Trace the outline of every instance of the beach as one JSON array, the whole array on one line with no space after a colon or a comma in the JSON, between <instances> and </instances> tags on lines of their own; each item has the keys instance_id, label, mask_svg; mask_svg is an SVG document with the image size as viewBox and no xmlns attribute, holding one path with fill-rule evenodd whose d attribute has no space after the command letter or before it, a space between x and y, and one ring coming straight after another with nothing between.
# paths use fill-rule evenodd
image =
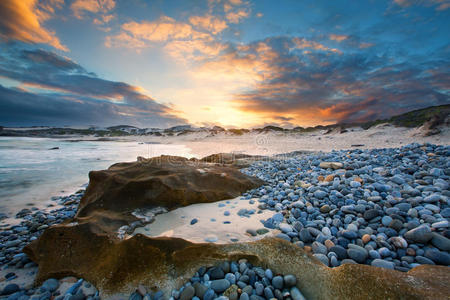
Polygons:
<instances>
[{"instance_id":1,"label":"beach","mask_svg":"<svg viewBox=\"0 0 450 300\"><path fill-rule=\"evenodd\" d=\"M423 138L424 144L408 142L418 139L410 129L382 126L369 131L356 130L343 133L317 133L297 136L272 133L255 135L199 137L199 134L169 138L128 137L119 141L85 141L67 142L68 138L45 140L17 137L19 143L38 147L23 153L39 153L40 163L55 155L54 161L70 157L66 164L53 164L59 167L73 168L90 151L85 168L104 168L116 160L135 161L132 156L151 157L149 153L186 156L185 164L194 172L192 176L209 178L214 165L227 167L228 162L221 160L217 163L205 162L204 166L193 160L215 153L231 153L243 175L261 179L265 184L242 193L240 197L228 198L218 202L193 204L172 210L161 207L151 210L135 210L132 214L137 221L115 229L114 235L125 243L142 235L152 238L184 239L190 242L223 245L246 243L274 238L288 241L327 267L334 268L348 264L362 264L403 273L424 265L450 265L448 221L450 217L448 174L449 140L445 134ZM26 205L27 201L17 203L12 207L2 202L11 212L1 221L2 233L0 262L2 263L0 290L10 289L15 297L75 297L95 299L104 295L112 299L127 299L129 293L109 293L97 282L80 281L78 277L52 279L36 290L32 283L39 273L39 268L21 249L30 242L39 240L40 235L53 225L64 222L60 230L81 227L79 203L85 193L85 187L79 183L88 181L84 169L79 167L73 175L52 183L70 183L72 187L81 190L75 194L58 195L59 186L53 193L54 197L42 196L29 201L34 205ZM237 289L244 289L247 296L270 297L288 288L298 299L311 298L311 289L294 289L288 273L281 276L281 285L269 269L264 269L250 282L238 277L254 274L253 265L244 260L240 262L228 261L228 266L216 271L205 266L207 271L198 271L183 286L171 285L171 293L164 284L155 290L140 286L128 286L132 299L186 299L192 293L201 300L218 297L231 288L238 294ZM258 158L238 158L242 155L263 155ZM33 193L41 187L38 183L27 192ZM331 148L320 149L323 141ZM443 142L442 147L427 142ZM230 272L230 264L239 268ZM60 149L47 150L52 145ZM211 272L221 273L211 278ZM392 138L401 133L401 138Z\"/></svg>"}]
</instances>

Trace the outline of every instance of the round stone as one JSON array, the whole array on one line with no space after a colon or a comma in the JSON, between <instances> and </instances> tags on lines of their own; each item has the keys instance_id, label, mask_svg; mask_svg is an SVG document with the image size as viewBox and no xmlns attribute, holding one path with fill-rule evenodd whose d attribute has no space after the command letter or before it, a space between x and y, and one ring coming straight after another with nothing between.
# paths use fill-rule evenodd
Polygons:
<instances>
[{"instance_id":1,"label":"round stone","mask_svg":"<svg viewBox=\"0 0 450 300\"><path fill-rule=\"evenodd\" d=\"M270 269L266 269L265 272L265 277L266 277L270 280L272 280L273 276L273 274L271 270Z\"/></svg>"},{"instance_id":2,"label":"round stone","mask_svg":"<svg viewBox=\"0 0 450 300\"><path fill-rule=\"evenodd\" d=\"M432 238L431 228L425 225L422 225L418 227L411 230L410 230L404 234L404 237L408 240L420 243L425 244Z\"/></svg>"},{"instance_id":3,"label":"round stone","mask_svg":"<svg viewBox=\"0 0 450 300\"><path fill-rule=\"evenodd\" d=\"M328 205L324 205L320 207L320 212L323 213L329 213L331 211L331 207Z\"/></svg>"},{"instance_id":4,"label":"round stone","mask_svg":"<svg viewBox=\"0 0 450 300\"><path fill-rule=\"evenodd\" d=\"M382 220L381 221L383 225L387 227L391 223L393 219L389 216L383 216Z\"/></svg>"},{"instance_id":5,"label":"round stone","mask_svg":"<svg viewBox=\"0 0 450 300\"><path fill-rule=\"evenodd\" d=\"M394 269L395 264L393 262L385 261L387 260L378 259L374 259L371 263L372 266L383 268L390 269Z\"/></svg>"},{"instance_id":6,"label":"round stone","mask_svg":"<svg viewBox=\"0 0 450 300\"><path fill-rule=\"evenodd\" d=\"M272 280L272 284L274 287L275 288L280 290L283 289L283 285L284 285L283 281L283 277L279 276L274 276Z\"/></svg>"},{"instance_id":7,"label":"round stone","mask_svg":"<svg viewBox=\"0 0 450 300\"><path fill-rule=\"evenodd\" d=\"M327 248L326 246L316 241L312 243L312 249L313 253L318 253L326 255L328 253Z\"/></svg>"},{"instance_id":8,"label":"round stone","mask_svg":"<svg viewBox=\"0 0 450 300\"><path fill-rule=\"evenodd\" d=\"M210 269L209 275L211 280L222 279L223 279L225 275L223 269L219 267L214 267Z\"/></svg>"},{"instance_id":9,"label":"round stone","mask_svg":"<svg viewBox=\"0 0 450 300\"><path fill-rule=\"evenodd\" d=\"M364 263L367 258L367 251L362 250L358 249L354 248L356 249L348 249L347 251L347 255L352 259L358 263Z\"/></svg>"},{"instance_id":10,"label":"round stone","mask_svg":"<svg viewBox=\"0 0 450 300\"><path fill-rule=\"evenodd\" d=\"M434 249L430 249L425 251L425 257L431 260L437 264L446 266L450 265L450 254L446 253L448 252L439 251Z\"/></svg>"},{"instance_id":11,"label":"round stone","mask_svg":"<svg viewBox=\"0 0 450 300\"><path fill-rule=\"evenodd\" d=\"M306 300L306 298L305 298L297 287L293 287L292 289L291 287L290 293L293 300Z\"/></svg>"},{"instance_id":12,"label":"round stone","mask_svg":"<svg viewBox=\"0 0 450 300\"><path fill-rule=\"evenodd\" d=\"M333 241L327 239L324 243L328 250L336 245L332 242Z\"/></svg>"},{"instance_id":13,"label":"round stone","mask_svg":"<svg viewBox=\"0 0 450 300\"><path fill-rule=\"evenodd\" d=\"M214 290L216 293L220 293L223 292L230 287L230 283L228 280L224 279L217 279L219 280L215 280L211 281L210 288Z\"/></svg>"},{"instance_id":14,"label":"round stone","mask_svg":"<svg viewBox=\"0 0 450 300\"><path fill-rule=\"evenodd\" d=\"M57 290L59 286L59 281L57 279L51 278L47 280L41 285L48 291L53 292Z\"/></svg>"},{"instance_id":15,"label":"round stone","mask_svg":"<svg viewBox=\"0 0 450 300\"><path fill-rule=\"evenodd\" d=\"M239 300L249 300L249 295L248 294L244 292L244 293L241 294Z\"/></svg>"},{"instance_id":16,"label":"round stone","mask_svg":"<svg viewBox=\"0 0 450 300\"><path fill-rule=\"evenodd\" d=\"M295 286L296 282L296 277L293 275L285 275L284 277L284 281L285 287L289 288L290 287Z\"/></svg>"},{"instance_id":17,"label":"round stone","mask_svg":"<svg viewBox=\"0 0 450 300\"><path fill-rule=\"evenodd\" d=\"M365 234L362 236L362 240L364 244L366 244L371 240L371 236L369 234Z\"/></svg>"},{"instance_id":18,"label":"round stone","mask_svg":"<svg viewBox=\"0 0 450 300\"><path fill-rule=\"evenodd\" d=\"M366 211L365 211L363 216L365 220L369 220L368 221L378 216L379 214L378 210L374 209L370 209Z\"/></svg>"},{"instance_id":19,"label":"round stone","mask_svg":"<svg viewBox=\"0 0 450 300\"><path fill-rule=\"evenodd\" d=\"M193 298L195 294L195 290L193 286L186 286L182 292L181 292L180 296L180 300L189 300Z\"/></svg>"},{"instance_id":20,"label":"round stone","mask_svg":"<svg viewBox=\"0 0 450 300\"><path fill-rule=\"evenodd\" d=\"M324 265L329 266L329 260L327 256L323 254L317 253L312 255L314 256L321 261Z\"/></svg>"},{"instance_id":21,"label":"round stone","mask_svg":"<svg viewBox=\"0 0 450 300\"><path fill-rule=\"evenodd\" d=\"M408 246L408 244L404 238L400 237L392 237L390 240L393 245L397 248L407 248Z\"/></svg>"},{"instance_id":22,"label":"round stone","mask_svg":"<svg viewBox=\"0 0 450 300\"><path fill-rule=\"evenodd\" d=\"M274 296L272 291L269 287L265 287L264 290L264 295L266 299L270 299L274 298Z\"/></svg>"},{"instance_id":23,"label":"round stone","mask_svg":"<svg viewBox=\"0 0 450 300\"><path fill-rule=\"evenodd\" d=\"M312 237L308 229L304 228L302 228L299 234L299 236L300 240L304 242L304 243L308 243L312 241Z\"/></svg>"}]
</instances>

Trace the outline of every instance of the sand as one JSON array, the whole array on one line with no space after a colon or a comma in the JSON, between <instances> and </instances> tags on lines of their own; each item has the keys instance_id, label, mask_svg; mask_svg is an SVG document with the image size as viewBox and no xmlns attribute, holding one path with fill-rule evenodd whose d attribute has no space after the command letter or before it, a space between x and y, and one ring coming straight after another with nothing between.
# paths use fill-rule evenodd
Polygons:
<instances>
[{"instance_id":1,"label":"sand","mask_svg":"<svg viewBox=\"0 0 450 300\"><path fill-rule=\"evenodd\" d=\"M412 143L426 143L450 145L450 128L443 128L440 134L432 136L424 136L424 130L420 128L411 128L397 127L386 124L381 124L366 130L359 127L349 128L347 132L341 134L337 131L325 134L326 130L319 130L309 133L286 133L272 132L259 134L255 133L248 133L241 136L232 135L228 133L220 133L213 135L205 132L201 132L169 137L135 136L121 137L122 140L134 140L138 142L185 145L195 157L202 157L219 152L230 153L242 153L254 155L271 155L303 150L328 152L334 150L352 149L359 148L363 149L400 147ZM150 152L153 145L149 144ZM363 145L357 147L353 145Z\"/></svg>"}]
</instances>

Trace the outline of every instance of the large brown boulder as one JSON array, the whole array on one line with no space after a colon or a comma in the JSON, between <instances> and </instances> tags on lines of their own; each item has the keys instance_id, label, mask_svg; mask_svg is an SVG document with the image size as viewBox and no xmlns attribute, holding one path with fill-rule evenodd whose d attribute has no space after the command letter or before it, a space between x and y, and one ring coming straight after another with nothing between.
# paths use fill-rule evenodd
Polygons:
<instances>
[{"instance_id":1,"label":"large brown boulder","mask_svg":"<svg viewBox=\"0 0 450 300\"><path fill-rule=\"evenodd\" d=\"M294 274L297 278L297 286L309 300L324 299L447 299L450 294L450 268L443 266L420 266L406 273L363 265L345 265L335 268L327 267L295 245L277 238L267 238L256 242L219 245L202 243L196 244L177 238L150 238L140 235L122 241L103 235L94 233L90 224L60 225L47 229L40 238L28 246L24 250L32 260L39 264L39 271L37 275L37 284L50 277L62 277L70 275L84 278L98 287L103 298L117 293L130 294L140 283L154 290L164 290L166 297L173 288L180 288L183 283L189 280L200 266L212 266L224 260L235 260L246 257L253 264L271 268L275 273Z\"/></svg>"},{"instance_id":2,"label":"large brown boulder","mask_svg":"<svg viewBox=\"0 0 450 300\"><path fill-rule=\"evenodd\" d=\"M162 156L149 159L140 159L136 162L114 164L106 170L98 171L90 171L89 176L90 180L84 196L81 200L76 218L81 218L104 212L111 213L128 214L137 209L157 207L164 207L170 210L179 207L197 203L213 202L236 197L248 190L264 184L261 180L245 175L236 168L230 166L214 164L197 161L191 161L181 157L167 156Z\"/></svg>"}]
</instances>

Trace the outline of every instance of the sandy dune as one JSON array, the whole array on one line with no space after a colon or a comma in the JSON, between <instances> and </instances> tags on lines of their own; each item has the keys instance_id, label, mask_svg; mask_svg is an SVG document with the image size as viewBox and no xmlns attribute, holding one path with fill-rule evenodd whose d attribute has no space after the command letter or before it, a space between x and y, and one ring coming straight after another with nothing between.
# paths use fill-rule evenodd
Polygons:
<instances>
[{"instance_id":1,"label":"sandy dune","mask_svg":"<svg viewBox=\"0 0 450 300\"><path fill-rule=\"evenodd\" d=\"M195 133L172 137L164 137L140 136L126 137L132 140L137 140L141 142L154 142L166 144L182 144L190 148L195 156L201 157L215 153L223 152L228 153L233 152L250 154L255 155L270 155L302 150L327 152L336 150L356 148L355 145L364 145L358 148L388 148L397 147L415 142L417 143L450 144L450 128L444 128L440 134L426 137L422 129L418 128L407 128L381 124L367 130L360 128L351 128L346 133L332 132L324 135L325 130L321 130L310 133L281 133L275 132L259 134L254 133L250 133L239 136L222 133L212 136L207 133ZM151 145L149 145L150 149L151 154Z\"/></svg>"}]
</instances>

